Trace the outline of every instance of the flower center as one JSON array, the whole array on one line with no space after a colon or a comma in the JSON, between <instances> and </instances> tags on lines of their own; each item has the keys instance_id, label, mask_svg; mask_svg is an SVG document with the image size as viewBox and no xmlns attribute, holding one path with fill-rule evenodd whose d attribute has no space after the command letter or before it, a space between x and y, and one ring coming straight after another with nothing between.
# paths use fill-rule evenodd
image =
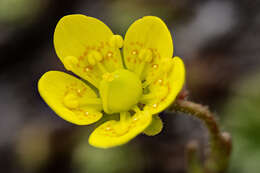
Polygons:
<instances>
[{"instance_id":1,"label":"flower center","mask_svg":"<svg viewBox=\"0 0 260 173\"><path fill-rule=\"evenodd\" d=\"M127 111L131 109L135 104L137 104L142 94L142 84L138 76L134 73L128 70L123 69L119 69L112 73L105 73L102 80L100 84L99 90L102 101L103 107L105 112L111 114L111 113L115 113Z\"/></svg>"}]
</instances>

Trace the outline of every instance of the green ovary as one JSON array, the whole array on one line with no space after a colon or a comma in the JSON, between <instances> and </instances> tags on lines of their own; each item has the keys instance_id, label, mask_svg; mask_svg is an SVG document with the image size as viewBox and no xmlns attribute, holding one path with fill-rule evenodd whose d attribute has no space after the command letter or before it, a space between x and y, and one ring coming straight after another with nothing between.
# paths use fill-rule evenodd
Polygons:
<instances>
[{"instance_id":1,"label":"green ovary","mask_svg":"<svg viewBox=\"0 0 260 173\"><path fill-rule=\"evenodd\" d=\"M114 113L129 111L133 106L137 104L139 100L142 95L142 84L138 76L134 73L128 70L121 69L111 73L107 73L103 75L103 79L100 84L99 90L103 105L104 111L109 114Z\"/></svg>"}]
</instances>

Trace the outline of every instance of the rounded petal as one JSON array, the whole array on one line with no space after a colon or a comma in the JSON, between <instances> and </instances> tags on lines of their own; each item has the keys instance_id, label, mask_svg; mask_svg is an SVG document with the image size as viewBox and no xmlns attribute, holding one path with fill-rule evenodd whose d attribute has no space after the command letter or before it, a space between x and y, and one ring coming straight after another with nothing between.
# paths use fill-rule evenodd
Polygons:
<instances>
[{"instance_id":1,"label":"rounded petal","mask_svg":"<svg viewBox=\"0 0 260 173\"><path fill-rule=\"evenodd\" d=\"M146 16L134 22L129 28L125 36L125 40L123 52L124 52L124 58L127 68L138 73L143 80L145 76L150 70L154 64L158 64L159 61L164 58L171 58L173 55L173 43L171 35L166 25L160 18L152 16Z\"/></svg>"},{"instance_id":2,"label":"rounded petal","mask_svg":"<svg viewBox=\"0 0 260 173\"><path fill-rule=\"evenodd\" d=\"M104 71L112 72L116 69L124 67L122 65L121 55L119 49L122 46L123 42L120 36L114 35L110 29L102 22L95 18L77 14L73 15L69 15L62 18L58 23L55 30L54 37L54 44L56 52L58 56L63 63L66 69L71 71L83 78L87 80L95 86L97 87Z\"/></svg>"},{"instance_id":3,"label":"rounded petal","mask_svg":"<svg viewBox=\"0 0 260 173\"><path fill-rule=\"evenodd\" d=\"M102 108L101 100L97 96L95 92L82 81L70 75L63 72L55 71L49 71L44 74L40 79L38 83L38 89L42 97L49 106L62 118L72 123L79 125L85 125L93 123L99 120L102 116L101 112Z\"/></svg>"},{"instance_id":4,"label":"rounded petal","mask_svg":"<svg viewBox=\"0 0 260 173\"><path fill-rule=\"evenodd\" d=\"M144 134L148 135L149 136L154 136L158 134L162 131L163 127L163 123L159 116L157 115L153 115L153 118L151 124L144 130Z\"/></svg>"},{"instance_id":5,"label":"rounded petal","mask_svg":"<svg viewBox=\"0 0 260 173\"><path fill-rule=\"evenodd\" d=\"M169 59L164 63L166 64L159 64L157 71L156 71L150 75L149 80L146 80L150 82L150 83L148 87L149 93L145 96L143 96L143 102L145 105L144 109L146 109L152 112L153 114L158 113L162 111L168 107L175 99L178 94L181 90L184 84L185 80L185 69L183 61L178 57L174 57L174 58Z\"/></svg>"},{"instance_id":6,"label":"rounded petal","mask_svg":"<svg viewBox=\"0 0 260 173\"><path fill-rule=\"evenodd\" d=\"M141 133L148 127L152 120L152 115L147 111L142 111L138 113L137 113L133 116L124 122L112 120L106 122L100 126L96 129L94 131L90 136L89 139L89 143L94 146L100 148L109 148L121 145L126 143Z\"/></svg>"}]
</instances>

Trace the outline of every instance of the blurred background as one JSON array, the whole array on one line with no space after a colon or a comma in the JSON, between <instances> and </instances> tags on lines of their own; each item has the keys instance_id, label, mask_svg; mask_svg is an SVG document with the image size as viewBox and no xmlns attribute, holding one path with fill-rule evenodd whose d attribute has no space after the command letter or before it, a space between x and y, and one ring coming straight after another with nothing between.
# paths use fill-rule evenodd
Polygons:
<instances>
[{"instance_id":1,"label":"blurred background","mask_svg":"<svg viewBox=\"0 0 260 173\"><path fill-rule=\"evenodd\" d=\"M186 161L185 148L189 141L198 140L200 147L202 160L208 144L207 132L200 122L185 115L163 112L161 116L164 122L164 128L160 135L153 137L141 135L126 145L112 149L104 150L93 148L87 142L89 134L95 126L76 126L66 122L57 116L42 100L37 90L37 82L43 73L49 70L64 70L63 66L56 56L52 42L55 25L62 16L70 14L79 13L98 18L108 25L115 33L123 35L131 23L142 16L149 15L159 16L166 22L173 36L175 48L175 55L182 57L187 67L187 75L186 86L190 93L190 99L199 103L209 105L212 111L217 113L222 129L231 133L233 137L234 148L231 162L228 173L240 173L245 172L258 173L260 169L260 38L260 0L130 0L73 0L0 0L0 111L0 172L11 173L50 173L54 172L71 173L133 173L154 173L159 172L186 173Z\"/></svg>"}]
</instances>

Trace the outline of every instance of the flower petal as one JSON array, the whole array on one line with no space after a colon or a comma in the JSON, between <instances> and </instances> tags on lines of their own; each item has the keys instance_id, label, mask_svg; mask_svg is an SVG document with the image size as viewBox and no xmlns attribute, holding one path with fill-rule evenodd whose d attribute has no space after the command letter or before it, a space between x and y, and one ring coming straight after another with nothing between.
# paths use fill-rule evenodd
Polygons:
<instances>
[{"instance_id":1,"label":"flower petal","mask_svg":"<svg viewBox=\"0 0 260 173\"><path fill-rule=\"evenodd\" d=\"M115 35L112 32L104 23L99 20L95 18L77 14L73 15L69 15L62 18L58 23L55 30L54 37L54 44L56 52L58 56L63 63L66 69L71 71L83 78L87 80L92 84L97 87L104 71L112 72L116 69L123 67L120 53L119 48L122 47L123 41L121 36Z\"/></svg>"},{"instance_id":2,"label":"flower petal","mask_svg":"<svg viewBox=\"0 0 260 173\"><path fill-rule=\"evenodd\" d=\"M147 87L149 91L149 93L147 94L142 96L141 101L141 102L145 104L144 110L148 110L154 114L162 111L170 105L175 99L178 94L181 90L184 84L185 78L185 68L182 60L178 57L173 57L175 58L170 58L163 64L159 64L158 70L153 73L150 73L148 79L147 77L147 81L151 83Z\"/></svg>"},{"instance_id":3,"label":"flower petal","mask_svg":"<svg viewBox=\"0 0 260 173\"><path fill-rule=\"evenodd\" d=\"M151 124L144 130L144 134L148 135L149 136L154 136L158 134L162 131L163 127L163 123L159 116L157 115L153 115L153 118Z\"/></svg>"},{"instance_id":4,"label":"flower petal","mask_svg":"<svg viewBox=\"0 0 260 173\"><path fill-rule=\"evenodd\" d=\"M118 146L126 143L132 139L145 130L152 120L152 115L147 111L140 111L130 118L124 122L113 120L106 122L100 126L96 129L94 131L90 136L89 139L89 143L94 146L100 148L108 148Z\"/></svg>"},{"instance_id":5,"label":"flower petal","mask_svg":"<svg viewBox=\"0 0 260 173\"><path fill-rule=\"evenodd\" d=\"M101 99L97 97L96 93L82 81L70 75L63 72L55 71L49 71L44 74L40 79L38 83L38 89L42 97L51 108L62 118L72 123L79 125L85 125L93 123L97 121L102 117L102 113L100 112L102 109Z\"/></svg>"},{"instance_id":6,"label":"flower petal","mask_svg":"<svg viewBox=\"0 0 260 173\"><path fill-rule=\"evenodd\" d=\"M125 36L124 49L123 48L124 54L124 60L126 65L128 69L134 71L140 75L142 80L154 65L159 63L160 59L167 58L171 58L173 54L173 44L171 35L166 25L160 18L152 16L146 16L134 22L129 28Z\"/></svg>"}]
</instances>

